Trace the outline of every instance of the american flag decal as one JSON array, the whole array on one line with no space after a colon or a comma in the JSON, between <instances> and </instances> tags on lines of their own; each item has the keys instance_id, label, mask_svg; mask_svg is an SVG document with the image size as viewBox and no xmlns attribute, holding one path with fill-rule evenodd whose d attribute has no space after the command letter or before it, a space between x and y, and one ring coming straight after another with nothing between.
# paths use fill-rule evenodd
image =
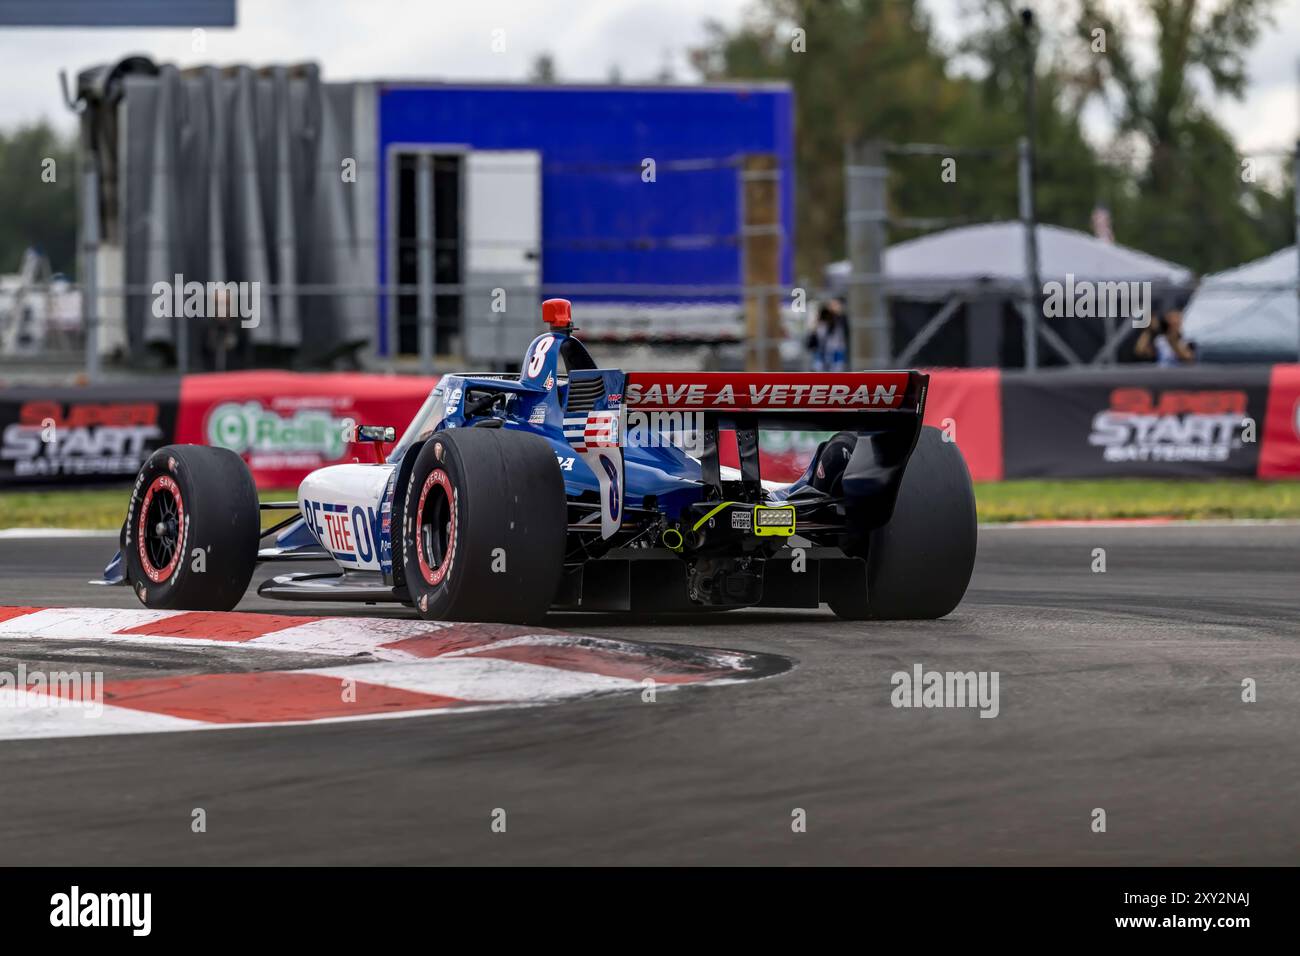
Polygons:
<instances>
[{"instance_id":1,"label":"american flag decal","mask_svg":"<svg viewBox=\"0 0 1300 956\"><path fill-rule=\"evenodd\" d=\"M564 417L564 435L576 452L585 453L589 448L608 447L617 447L619 442L619 423L620 413L616 411L592 411L577 415Z\"/></svg>"}]
</instances>

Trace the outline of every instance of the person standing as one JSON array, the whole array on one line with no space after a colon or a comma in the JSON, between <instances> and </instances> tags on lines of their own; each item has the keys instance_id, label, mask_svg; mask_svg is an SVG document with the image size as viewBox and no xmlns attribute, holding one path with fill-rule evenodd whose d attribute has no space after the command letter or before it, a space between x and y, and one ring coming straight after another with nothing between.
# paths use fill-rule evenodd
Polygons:
<instances>
[{"instance_id":1,"label":"person standing","mask_svg":"<svg viewBox=\"0 0 1300 956\"><path fill-rule=\"evenodd\" d=\"M848 369L848 328L843 299L835 298L821 305L815 325L808 335L806 344L811 354L813 370L821 372L842 372Z\"/></svg>"}]
</instances>

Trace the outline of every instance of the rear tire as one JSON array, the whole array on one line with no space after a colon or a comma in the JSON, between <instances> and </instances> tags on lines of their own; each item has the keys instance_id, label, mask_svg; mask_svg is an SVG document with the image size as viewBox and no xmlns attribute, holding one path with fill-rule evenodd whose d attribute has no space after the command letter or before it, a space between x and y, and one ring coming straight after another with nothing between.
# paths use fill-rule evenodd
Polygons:
<instances>
[{"instance_id":1,"label":"rear tire","mask_svg":"<svg viewBox=\"0 0 1300 956\"><path fill-rule=\"evenodd\" d=\"M245 594L256 564L260 533L260 514L256 487L243 459L228 449L189 445L172 445L158 449L146 462L137 476L121 538L127 578L140 601L149 608L224 611L233 609Z\"/></svg>"},{"instance_id":2,"label":"rear tire","mask_svg":"<svg viewBox=\"0 0 1300 956\"><path fill-rule=\"evenodd\" d=\"M554 451L544 438L512 430L456 427L438 432L424 444L412 470L406 491L401 539L401 552L407 588L414 604L424 617L436 620L535 622L543 619L554 598L562 575L567 531L567 506L564 482Z\"/></svg>"},{"instance_id":3,"label":"rear tire","mask_svg":"<svg viewBox=\"0 0 1300 956\"><path fill-rule=\"evenodd\" d=\"M862 589L859 575L847 575L835 581L827 602L838 616L846 619L923 620L944 617L961 602L973 571L977 541L977 520L973 487L967 465L956 444L944 440L939 430L925 425L906 467L890 521L866 534L866 572L866 589Z\"/></svg>"}]
</instances>

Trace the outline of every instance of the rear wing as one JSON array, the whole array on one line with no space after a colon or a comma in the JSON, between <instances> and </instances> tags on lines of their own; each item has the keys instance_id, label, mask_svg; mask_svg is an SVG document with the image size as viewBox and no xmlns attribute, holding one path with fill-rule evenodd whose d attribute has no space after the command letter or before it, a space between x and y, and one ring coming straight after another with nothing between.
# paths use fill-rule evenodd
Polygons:
<instances>
[{"instance_id":1,"label":"rear wing","mask_svg":"<svg viewBox=\"0 0 1300 956\"><path fill-rule=\"evenodd\" d=\"M853 373L762 373L692 372L627 373L622 398L625 413L677 413L698 415L702 426L701 455L702 478L710 497L724 498L719 451L720 430L734 430L741 473L742 492L747 499L761 500L758 431L775 429L849 431L870 437L855 451L854 471L874 474L892 493L920 434L929 376L916 371L872 371Z\"/></svg>"},{"instance_id":2,"label":"rear wing","mask_svg":"<svg viewBox=\"0 0 1300 956\"><path fill-rule=\"evenodd\" d=\"M916 371L880 371L856 373L759 373L691 372L628 373L625 378L623 404L628 410L700 412L717 419L718 424L727 425L736 417L761 419L765 428L780 428L785 421L794 429L818 425L827 429L854 429L859 419L870 428L870 417L891 411L922 415L929 376Z\"/></svg>"}]
</instances>

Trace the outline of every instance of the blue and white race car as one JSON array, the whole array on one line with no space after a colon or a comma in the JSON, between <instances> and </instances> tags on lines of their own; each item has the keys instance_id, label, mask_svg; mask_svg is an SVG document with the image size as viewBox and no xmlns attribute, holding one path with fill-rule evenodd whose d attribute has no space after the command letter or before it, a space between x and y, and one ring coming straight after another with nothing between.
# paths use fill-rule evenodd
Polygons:
<instances>
[{"instance_id":1,"label":"blue and white race car","mask_svg":"<svg viewBox=\"0 0 1300 956\"><path fill-rule=\"evenodd\" d=\"M242 600L258 563L332 560L333 570L277 574L257 587L263 597L302 601L398 602L431 619L536 622L550 609L650 612L757 606L814 608L827 603L841 618L937 618L954 610L967 588L976 551L976 517L970 474L956 445L922 422L928 377L916 371L841 373L631 373L598 367L574 332L569 301L555 298L542 306L549 329L531 342L518 373L444 375L399 440L392 426L360 427L357 440L376 443L376 461L323 467L303 479L295 502L260 503L252 477L240 456L216 447L172 445L153 453L136 478L117 556L105 571L105 583L128 585L148 608L229 610ZM786 485L761 479L758 434L764 429L813 429L835 434L819 445L801 477ZM723 467L719 447L733 440L738 468ZM261 512L288 515L263 530Z\"/></svg>"}]
</instances>

